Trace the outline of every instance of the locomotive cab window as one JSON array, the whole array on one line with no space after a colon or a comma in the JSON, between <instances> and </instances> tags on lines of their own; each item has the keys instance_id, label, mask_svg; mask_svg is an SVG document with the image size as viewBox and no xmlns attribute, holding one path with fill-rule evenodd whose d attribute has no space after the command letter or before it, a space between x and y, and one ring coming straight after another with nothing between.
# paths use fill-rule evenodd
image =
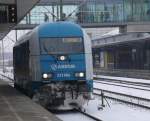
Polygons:
<instances>
[{"instance_id":1,"label":"locomotive cab window","mask_svg":"<svg viewBox=\"0 0 150 121\"><path fill-rule=\"evenodd\" d=\"M41 54L66 54L70 53L68 54L79 53L84 53L84 49L83 40L82 38L42 38L40 39L41 47Z\"/></svg>"}]
</instances>

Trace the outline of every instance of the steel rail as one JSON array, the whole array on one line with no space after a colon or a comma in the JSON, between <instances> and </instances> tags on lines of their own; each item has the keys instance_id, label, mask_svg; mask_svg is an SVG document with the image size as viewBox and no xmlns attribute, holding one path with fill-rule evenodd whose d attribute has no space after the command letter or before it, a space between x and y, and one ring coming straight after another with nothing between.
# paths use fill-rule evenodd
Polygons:
<instances>
[{"instance_id":1,"label":"steel rail","mask_svg":"<svg viewBox=\"0 0 150 121\"><path fill-rule=\"evenodd\" d=\"M96 121L102 121L102 120L87 113L83 111L77 109L75 110L86 116Z\"/></svg>"},{"instance_id":2,"label":"steel rail","mask_svg":"<svg viewBox=\"0 0 150 121\"><path fill-rule=\"evenodd\" d=\"M150 89L150 83L136 82L132 82L124 80L110 79L97 77L94 77L94 79L100 81L104 81L118 83L127 84L130 85L128 84L132 85L137 86L149 87ZM100 79L101 79L102 80L100 80Z\"/></svg>"},{"instance_id":3,"label":"steel rail","mask_svg":"<svg viewBox=\"0 0 150 121\"><path fill-rule=\"evenodd\" d=\"M150 105L145 105L138 103L140 102L136 103L129 101L117 98L118 97L114 97L112 96L106 95L106 93L109 94L113 94L117 96L120 96L129 98L134 99L140 101L142 101L150 103L150 99L139 97L126 94L116 92L105 90L100 89L96 88L93 89L96 90L101 91L105 94L103 96L106 98L119 101L120 102L122 102L128 104L134 105L140 107L147 108L145 109L150 109ZM100 96L102 95L99 93L94 92L95 95Z\"/></svg>"},{"instance_id":4,"label":"steel rail","mask_svg":"<svg viewBox=\"0 0 150 121\"><path fill-rule=\"evenodd\" d=\"M98 81L94 81L95 83L99 83L108 85L112 85L116 86L129 88L134 89L146 91L150 91L150 87L149 89L140 88L136 87L131 87L134 86L136 85L131 85L127 86L123 85L120 85L116 83L117 84L111 84L115 82L106 82L108 83ZM142 85L141 87L143 87ZM122 83L121 82L121 84L122 84Z\"/></svg>"},{"instance_id":5,"label":"steel rail","mask_svg":"<svg viewBox=\"0 0 150 121\"><path fill-rule=\"evenodd\" d=\"M1 74L0 75L2 76L10 80L10 81L14 81L15 80L5 75Z\"/></svg>"},{"instance_id":6,"label":"steel rail","mask_svg":"<svg viewBox=\"0 0 150 121\"><path fill-rule=\"evenodd\" d=\"M96 121L102 121L102 120L87 113L83 111L76 109L75 110L88 117ZM2 74L0 74L2 76L12 81L13 81L15 80L11 78Z\"/></svg>"}]
</instances>

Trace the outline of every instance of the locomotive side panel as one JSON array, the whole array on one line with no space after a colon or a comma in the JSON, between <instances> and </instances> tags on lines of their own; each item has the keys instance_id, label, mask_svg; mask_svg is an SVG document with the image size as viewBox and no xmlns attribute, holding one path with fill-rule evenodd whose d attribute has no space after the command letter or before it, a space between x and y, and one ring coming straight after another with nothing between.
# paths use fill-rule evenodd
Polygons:
<instances>
[{"instance_id":1,"label":"locomotive side panel","mask_svg":"<svg viewBox=\"0 0 150 121\"><path fill-rule=\"evenodd\" d=\"M91 41L89 37L85 31L83 29L84 34L84 38L85 48L85 55L86 69L86 76L87 84L89 85L91 92L93 89L93 69L92 54L92 48Z\"/></svg>"}]
</instances>

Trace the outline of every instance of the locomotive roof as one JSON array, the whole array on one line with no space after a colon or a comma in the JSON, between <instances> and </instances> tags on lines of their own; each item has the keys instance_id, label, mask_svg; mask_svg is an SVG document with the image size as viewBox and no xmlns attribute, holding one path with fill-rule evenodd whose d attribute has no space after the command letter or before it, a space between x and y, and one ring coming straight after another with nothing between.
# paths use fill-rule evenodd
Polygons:
<instances>
[{"instance_id":1,"label":"locomotive roof","mask_svg":"<svg viewBox=\"0 0 150 121\"><path fill-rule=\"evenodd\" d=\"M38 29L39 33L39 37L67 37L65 36L70 37L79 37L83 36L83 33L81 27L79 25L69 22L55 22L53 23L47 23L40 25Z\"/></svg>"},{"instance_id":2,"label":"locomotive roof","mask_svg":"<svg viewBox=\"0 0 150 121\"><path fill-rule=\"evenodd\" d=\"M14 46L17 46L21 44L22 43L26 42L27 40L31 40L30 39L33 35L33 33L38 32L37 36L38 35L40 37L81 37L83 36L83 32L80 26L71 22L65 22L61 21L59 22L45 23L38 26L34 29L31 31L27 33L21 37L19 39L15 44Z\"/></svg>"}]
</instances>

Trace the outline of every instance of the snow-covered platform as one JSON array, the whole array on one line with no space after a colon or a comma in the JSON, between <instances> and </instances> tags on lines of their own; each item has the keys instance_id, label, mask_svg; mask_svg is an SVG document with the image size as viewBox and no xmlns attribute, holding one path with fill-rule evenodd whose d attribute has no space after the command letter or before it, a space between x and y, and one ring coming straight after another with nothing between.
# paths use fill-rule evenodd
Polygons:
<instances>
[{"instance_id":1,"label":"snow-covered platform","mask_svg":"<svg viewBox=\"0 0 150 121\"><path fill-rule=\"evenodd\" d=\"M92 75L96 78L101 78L106 79L110 79L122 81L132 82L137 83L143 83L150 84L150 80L146 79L139 79L133 78L119 77L111 76L97 75Z\"/></svg>"},{"instance_id":2,"label":"snow-covered platform","mask_svg":"<svg viewBox=\"0 0 150 121\"><path fill-rule=\"evenodd\" d=\"M7 83L9 82L5 82L1 80L0 81L0 121L62 121L55 116L37 104L35 103L27 97L17 91L12 87Z\"/></svg>"}]
</instances>

